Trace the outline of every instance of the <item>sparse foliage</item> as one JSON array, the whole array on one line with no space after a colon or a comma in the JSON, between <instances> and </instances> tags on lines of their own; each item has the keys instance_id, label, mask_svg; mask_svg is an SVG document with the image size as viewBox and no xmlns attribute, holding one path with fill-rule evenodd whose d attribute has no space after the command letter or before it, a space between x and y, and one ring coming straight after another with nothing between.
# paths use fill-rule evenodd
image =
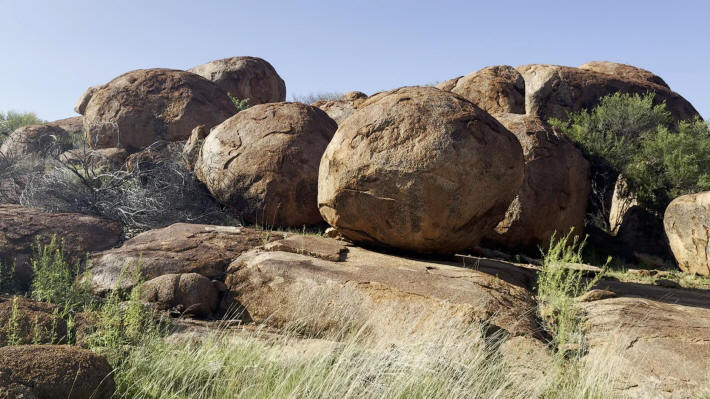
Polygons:
<instances>
[{"instance_id":1,"label":"sparse foliage","mask_svg":"<svg viewBox=\"0 0 710 399\"><path fill-rule=\"evenodd\" d=\"M318 101L325 101L336 100L340 99L343 95L343 93L337 92L321 92L317 93L312 93L305 95L292 95L292 101L307 104L312 104Z\"/></svg>"},{"instance_id":2,"label":"sparse foliage","mask_svg":"<svg viewBox=\"0 0 710 399\"><path fill-rule=\"evenodd\" d=\"M249 102L249 98L241 99L238 98L234 96L230 93L227 93L230 99L234 105L236 109L236 113L238 113L249 108L250 106Z\"/></svg>"},{"instance_id":3,"label":"sparse foliage","mask_svg":"<svg viewBox=\"0 0 710 399\"><path fill-rule=\"evenodd\" d=\"M5 113L0 112L0 144L10 134L19 127L36 124L45 123L45 121L37 117L35 113L28 112L24 113L13 111L9 111Z\"/></svg>"}]
</instances>

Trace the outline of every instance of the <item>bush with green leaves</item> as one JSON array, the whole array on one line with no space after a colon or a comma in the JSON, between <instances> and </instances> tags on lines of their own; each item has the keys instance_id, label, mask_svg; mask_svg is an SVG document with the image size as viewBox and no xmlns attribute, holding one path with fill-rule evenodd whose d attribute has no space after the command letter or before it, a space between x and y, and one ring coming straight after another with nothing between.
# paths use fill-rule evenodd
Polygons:
<instances>
[{"instance_id":1,"label":"bush with green leaves","mask_svg":"<svg viewBox=\"0 0 710 399\"><path fill-rule=\"evenodd\" d=\"M710 163L710 129L707 123L699 119L685 121L675 124L664 103L654 105L654 95L650 93L644 95L616 93L602 98L595 108L571 114L567 121L552 119L548 122L560 129L577 144L591 164L592 191L590 208L599 227L605 228L615 182L620 174L625 177L631 190L636 193L639 201L648 209L660 215L671 200L680 195L710 189L710 178L708 174Z\"/></svg>"},{"instance_id":2,"label":"bush with green leaves","mask_svg":"<svg viewBox=\"0 0 710 399\"><path fill-rule=\"evenodd\" d=\"M249 98L241 99L238 98L234 96L230 93L227 93L229 97L236 109L236 113L238 113L250 107L249 100Z\"/></svg>"},{"instance_id":3,"label":"bush with green leaves","mask_svg":"<svg viewBox=\"0 0 710 399\"><path fill-rule=\"evenodd\" d=\"M61 243L55 234L47 245L43 245L38 237L35 249L35 253L31 260L33 275L31 286L31 298L38 301L53 303L62 306L64 314L80 311L93 301L88 283L79 282L80 264L71 265L67 260Z\"/></svg>"},{"instance_id":4,"label":"bush with green leaves","mask_svg":"<svg viewBox=\"0 0 710 399\"><path fill-rule=\"evenodd\" d=\"M18 128L23 126L44 123L45 121L37 117L36 113L28 112L22 113L13 111L9 111L6 113L0 112L0 143L11 133Z\"/></svg>"}]
</instances>

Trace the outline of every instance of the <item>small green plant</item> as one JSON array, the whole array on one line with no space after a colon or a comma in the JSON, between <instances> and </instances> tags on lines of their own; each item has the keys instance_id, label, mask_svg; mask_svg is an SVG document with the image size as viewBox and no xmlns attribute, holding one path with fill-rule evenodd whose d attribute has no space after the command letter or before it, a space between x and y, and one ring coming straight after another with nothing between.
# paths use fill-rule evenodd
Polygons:
<instances>
[{"instance_id":1,"label":"small green plant","mask_svg":"<svg viewBox=\"0 0 710 399\"><path fill-rule=\"evenodd\" d=\"M19 345L21 342L20 330L19 319L19 312L16 295L12 300L12 309L10 317L8 320L6 331L6 340L8 346L12 346Z\"/></svg>"},{"instance_id":2,"label":"small green plant","mask_svg":"<svg viewBox=\"0 0 710 399\"><path fill-rule=\"evenodd\" d=\"M236 113L238 113L250 107L249 102L249 98L241 99L241 100L234 96L230 93L227 93L230 99L234 105L236 109Z\"/></svg>"},{"instance_id":3,"label":"small green plant","mask_svg":"<svg viewBox=\"0 0 710 399\"><path fill-rule=\"evenodd\" d=\"M35 113L28 112L24 113L12 111L8 111L7 113L0 112L0 144L10 134L15 130L23 126L44 123L46 122L38 117Z\"/></svg>"},{"instance_id":4,"label":"small green plant","mask_svg":"<svg viewBox=\"0 0 710 399\"><path fill-rule=\"evenodd\" d=\"M84 283L76 282L80 272L79 265L70 266L65 257L64 252L55 234L45 246L38 237L35 249L35 253L31 261L33 272L33 278L31 286L31 296L34 300L53 303L62 306L66 313L83 309L92 299L88 285L88 281Z\"/></svg>"},{"instance_id":5,"label":"small green plant","mask_svg":"<svg viewBox=\"0 0 710 399\"><path fill-rule=\"evenodd\" d=\"M539 313L552 339L553 347L559 352L565 352L568 348L579 349L583 344L583 338L580 326L582 319L574 299L588 291L592 287L602 278L606 269L606 265L592 278L586 278L584 270L576 270L574 266L582 263L582 252L586 239L580 241L578 235L572 238L573 230L558 240L553 236L548 250L543 252L543 260L541 269L538 275L536 288L539 306ZM612 260L608 258L607 265Z\"/></svg>"},{"instance_id":6,"label":"small green plant","mask_svg":"<svg viewBox=\"0 0 710 399\"><path fill-rule=\"evenodd\" d=\"M0 262L0 293L7 293L5 294L15 293L17 289L17 284L15 274L15 263Z\"/></svg>"}]
</instances>

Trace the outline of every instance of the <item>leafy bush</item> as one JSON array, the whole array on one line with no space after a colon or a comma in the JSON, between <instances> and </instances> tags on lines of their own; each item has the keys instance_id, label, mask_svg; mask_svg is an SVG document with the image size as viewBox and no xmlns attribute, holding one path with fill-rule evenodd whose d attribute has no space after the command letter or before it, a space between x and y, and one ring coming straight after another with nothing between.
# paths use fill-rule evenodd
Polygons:
<instances>
[{"instance_id":1,"label":"leafy bush","mask_svg":"<svg viewBox=\"0 0 710 399\"><path fill-rule=\"evenodd\" d=\"M236 109L238 113L250 107L249 102L250 98L241 99L241 100L231 94L232 93L227 93L229 97Z\"/></svg>"},{"instance_id":2,"label":"leafy bush","mask_svg":"<svg viewBox=\"0 0 710 399\"><path fill-rule=\"evenodd\" d=\"M615 183L620 173L624 175L632 192L636 193L639 201L647 208L661 214L668 202L680 195L710 189L710 179L707 172L710 161L710 130L707 124L699 119L682 122L676 126L664 103L654 105L652 92L645 95L617 93L602 98L598 106L589 111L585 110L571 115L568 121L550 119L549 123L559 128L578 145L591 164L592 182L591 209L599 227L605 228Z\"/></svg>"},{"instance_id":3,"label":"leafy bush","mask_svg":"<svg viewBox=\"0 0 710 399\"><path fill-rule=\"evenodd\" d=\"M80 274L80 268L79 264L72 266L67 262L63 249L55 234L47 245L43 245L38 239L35 249L35 254L31 260L33 275L31 286L31 296L34 300L53 303L62 306L64 314L81 310L91 302L92 298L88 284L76 281Z\"/></svg>"},{"instance_id":4,"label":"leafy bush","mask_svg":"<svg viewBox=\"0 0 710 399\"><path fill-rule=\"evenodd\" d=\"M11 133L18 128L23 126L44 123L46 121L39 119L35 113L21 113L13 111L9 111L5 113L0 112L0 144Z\"/></svg>"}]
</instances>

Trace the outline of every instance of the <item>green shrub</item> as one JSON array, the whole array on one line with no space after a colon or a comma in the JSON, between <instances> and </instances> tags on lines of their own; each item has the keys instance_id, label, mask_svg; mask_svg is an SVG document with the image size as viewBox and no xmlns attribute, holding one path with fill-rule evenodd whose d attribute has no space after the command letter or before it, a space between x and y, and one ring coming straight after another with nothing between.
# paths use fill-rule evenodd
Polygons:
<instances>
[{"instance_id":1,"label":"green shrub","mask_svg":"<svg viewBox=\"0 0 710 399\"><path fill-rule=\"evenodd\" d=\"M35 253L31 261L33 272L33 277L31 285L31 296L33 300L48 302L59 305L64 309L64 313L79 311L91 302L91 296L88 282L82 283L76 281L80 273L78 264L71 266L65 258L64 252L55 234L47 245L43 245L38 239L35 248Z\"/></svg>"},{"instance_id":2,"label":"green shrub","mask_svg":"<svg viewBox=\"0 0 710 399\"><path fill-rule=\"evenodd\" d=\"M4 293L5 294L15 293L17 289L17 283L15 273L15 266L14 262L0 262L0 294Z\"/></svg>"},{"instance_id":3,"label":"green shrub","mask_svg":"<svg viewBox=\"0 0 710 399\"><path fill-rule=\"evenodd\" d=\"M12 300L12 310L6 328L6 338L8 346L13 346L21 344L20 330L19 319L19 314L17 302L17 297L15 296Z\"/></svg>"},{"instance_id":4,"label":"green shrub","mask_svg":"<svg viewBox=\"0 0 710 399\"><path fill-rule=\"evenodd\" d=\"M710 189L710 178L707 172L710 165L710 130L705 122L698 119L675 124L664 103L654 105L652 92L645 95L616 93L602 98L598 106L589 111L585 110L572 114L567 122L551 118L550 124L560 129L577 144L591 164L592 191L590 208L599 227L607 227L608 209L616 180L620 174L624 175L632 191L636 193L639 201L648 209L660 215L670 201L680 195Z\"/></svg>"},{"instance_id":5,"label":"green shrub","mask_svg":"<svg viewBox=\"0 0 710 399\"><path fill-rule=\"evenodd\" d=\"M18 128L23 126L35 124L45 123L45 121L37 117L36 113L27 112L29 113L21 113L13 111L9 111L5 113L0 112L0 143L11 133Z\"/></svg>"},{"instance_id":6,"label":"green shrub","mask_svg":"<svg viewBox=\"0 0 710 399\"><path fill-rule=\"evenodd\" d=\"M234 105L236 109L236 113L238 113L250 107L249 102L249 98L241 99L241 100L231 94L232 93L227 93L230 99Z\"/></svg>"}]
</instances>

